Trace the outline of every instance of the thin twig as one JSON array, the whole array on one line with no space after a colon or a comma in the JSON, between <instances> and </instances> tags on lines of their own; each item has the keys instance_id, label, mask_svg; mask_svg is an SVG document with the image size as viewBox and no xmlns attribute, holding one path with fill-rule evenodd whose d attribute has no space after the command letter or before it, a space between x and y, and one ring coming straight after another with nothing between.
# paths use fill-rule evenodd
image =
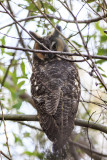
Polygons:
<instances>
[{"instance_id":1,"label":"thin twig","mask_svg":"<svg viewBox=\"0 0 107 160\"><path fill-rule=\"evenodd\" d=\"M1 34L7 37L20 40L20 38L12 36L8 36L8 35L0 32L0 34ZM26 38L22 37L22 39L26 40L30 40L32 38Z\"/></svg>"},{"instance_id":2,"label":"thin twig","mask_svg":"<svg viewBox=\"0 0 107 160\"><path fill-rule=\"evenodd\" d=\"M9 160L13 160L6 155L6 154L1 151L0 152L1 156L2 155Z\"/></svg>"},{"instance_id":3,"label":"thin twig","mask_svg":"<svg viewBox=\"0 0 107 160\"><path fill-rule=\"evenodd\" d=\"M91 156L91 160L92 160L92 143L89 136L89 128L87 126L87 135L90 147ZM90 116L88 120L88 125L90 122L90 120L93 115L93 114L97 111L93 112Z\"/></svg>"},{"instance_id":4,"label":"thin twig","mask_svg":"<svg viewBox=\"0 0 107 160\"><path fill-rule=\"evenodd\" d=\"M1 83L1 87L4 86L5 81L9 71L10 67L11 67L15 57L16 53L15 51L13 54L12 60L11 58L10 64L7 69L3 78L2 82Z\"/></svg>"},{"instance_id":5,"label":"thin twig","mask_svg":"<svg viewBox=\"0 0 107 160\"><path fill-rule=\"evenodd\" d=\"M12 19L25 31L32 37L35 41L46 49L49 50L47 47L42 44L36 39L24 28L19 24L21 23L18 23L15 19L7 10L4 5L0 2L1 5L7 13L8 14L9 14ZM95 66L96 70L93 71L96 73L96 74L99 80L102 84L104 87L106 91L107 89L107 88L102 78L102 77L99 72L97 68ZM62 33L59 32L60 31L55 28L57 27L54 27L54 26L50 20L48 18L38 7L34 2L33 0L32 1L32 2L35 6L40 12L40 13L44 15L45 17L54 28L63 36L62 37L66 38L62 35ZM69 41L68 41L77 52L84 58L84 57L74 45ZM77 20L76 19L72 13L71 10L70 12L74 18L74 19L77 25ZM63 5L65 8L66 8L64 4L59 0ZM92 60L91 56L88 54L91 60ZM88 62L86 59L87 63L91 66L89 67L92 67ZM69 11L69 10L67 7L68 11ZM87 51L89 54L88 50ZM98 71L98 75L97 73ZM77 26L78 28L78 25ZM81 33L80 34L81 36ZM84 44L84 41L83 42Z\"/></svg>"},{"instance_id":6,"label":"thin twig","mask_svg":"<svg viewBox=\"0 0 107 160\"><path fill-rule=\"evenodd\" d=\"M20 24L13 16L6 8L2 3L1 1L0 4L4 9L6 12L15 22L17 24L31 37L33 39L41 46L43 46L43 48L47 49L45 50L50 50L48 48L41 43L34 37Z\"/></svg>"},{"instance_id":7,"label":"thin twig","mask_svg":"<svg viewBox=\"0 0 107 160\"><path fill-rule=\"evenodd\" d=\"M38 10L43 16L45 16L46 20L50 23L48 24L52 24L50 25L53 26L54 29L57 30L58 33L66 40L67 40L70 45L83 57L83 59L87 61L88 64L87 58L86 60L83 55L81 53L75 46L75 45L66 38L54 25L49 19L46 15L47 14L44 14L40 8L38 7L34 1L35 0L31 0L32 2ZM65 6L62 2L61 3ZM60 1L61 0L59 0L59 1Z\"/></svg>"},{"instance_id":8,"label":"thin twig","mask_svg":"<svg viewBox=\"0 0 107 160\"><path fill-rule=\"evenodd\" d=\"M43 132L43 130L39 128L32 125L27 124L23 122L18 122L19 124L24 125L30 128Z\"/></svg>"},{"instance_id":9,"label":"thin twig","mask_svg":"<svg viewBox=\"0 0 107 160\"><path fill-rule=\"evenodd\" d=\"M19 29L16 23L15 22L15 26L18 34L20 38L19 42L20 42L23 48L26 48L25 44L22 38L23 28L20 32ZM10 11L13 16L14 17L15 17L14 13L8 0L7 1L7 5L8 3L9 9ZM28 52L25 52L26 55L28 60L32 66L32 62L29 56ZM23 25L24 28L26 24L26 20ZM29 11L28 14L29 16Z\"/></svg>"},{"instance_id":10,"label":"thin twig","mask_svg":"<svg viewBox=\"0 0 107 160\"><path fill-rule=\"evenodd\" d=\"M107 105L106 107L105 104L99 103L92 101L80 100L80 102L90 103L98 106L104 108L102 109L107 109Z\"/></svg>"},{"instance_id":11,"label":"thin twig","mask_svg":"<svg viewBox=\"0 0 107 160\"><path fill-rule=\"evenodd\" d=\"M58 1L70 12L76 23L77 28L79 32L81 39L85 49L86 50L90 60L91 60L92 64L92 66L87 60L87 62L92 69L93 69L96 74L97 77L101 83L104 87L107 92L107 87L98 69L96 65L93 61L88 49L83 36L80 30L77 19L73 13L69 8L66 8L68 7L64 5L64 2L63 4L61 0ZM77 53L82 54L80 52ZM70 44L72 45L71 42ZM76 50L77 52L77 49Z\"/></svg>"},{"instance_id":12,"label":"thin twig","mask_svg":"<svg viewBox=\"0 0 107 160\"><path fill-rule=\"evenodd\" d=\"M88 24L96 22L102 20L102 17L105 18L107 17L107 14L103 15L100 17L95 18L87 20L79 20L76 22L80 23L84 23ZM69 20L62 18L52 15L48 15L46 14L48 18L53 19L55 19L69 23L77 23L73 20ZM45 16L41 15L38 15L34 16L30 16L26 18L20 19L22 20L17 20L17 22L20 22L27 21L31 20L35 18L45 18ZM8 24L0 28L0 30L10 26L16 23L14 22L9 24Z\"/></svg>"},{"instance_id":13,"label":"thin twig","mask_svg":"<svg viewBox=\"0 0 107 160\"><path fill-rule=\"evenodd\" d=\"M9 155L11 159L12 160L12 156L11 155L9 146L7 133L6 130L6 126L3 112L3 106L0 100L0 105L2 113L1 116L1 120L3 120L4 128L4 130L6 138L6 143Z\"/></svg>"},{"instance_id":14,"label":"thin twig","mask_svg":"<svg viewBox=\"0 0 107 160\"><path fill-rule=\"evenodd\" d=\"M95 14L96 12L96 16L97 15L107 23L107 20L103 17L97 12L92 8L94 7L90 7L92 6L88 3L87 2L86 0L83 1L91 8L91 9Z\"/></svg>"},{"instance_id":15,"label":"thin twig","mask_svg":"<svg viewBox=\"0 0 107 160\"><path fill-rule=\"evenodd\" d=\"M80 56L80 57L82 56L77 53L65 52L58 51L54 51L40 50L31 49L27 48L15 47L10 46L0 45L0 48L14 49L16 50L27 51L36 53L40 52L38 53L44 53L45 54L49 53L62 55L75 56ZM100 59L107 60L107 56L100 56L96 55L92 55L90 56L94 59ZM90 57L86 54L82 54L83 56L88 58Z\"/></svg>"}]
</instances>

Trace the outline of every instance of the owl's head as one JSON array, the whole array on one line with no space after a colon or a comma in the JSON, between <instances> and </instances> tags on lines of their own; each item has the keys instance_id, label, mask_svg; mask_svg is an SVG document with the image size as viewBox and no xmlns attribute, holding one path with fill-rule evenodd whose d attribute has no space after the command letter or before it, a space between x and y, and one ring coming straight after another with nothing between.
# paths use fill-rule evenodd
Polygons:
<instances>
[{"instance_id":1,"label":"owl's head","mask_svg":"<svg viewBox=\"0 0 107 160\"><path fill-rule=\"evenodd\" d=\"M30 31L30 34L35 38L42 44L43 44L43 45L38 44L40 43L35 42L34 47L34 49L41 50L46 50L47 47L49 50L56 51L62 51L67 52L68 50L67 46L63 39L62 39L60 35L61 29L61 27L57 25L55 30L50 34L47 36L42 37L37 34L37 33ZM57 55L50 53L46 54L42 53L34 53L34 56L40 59L40 60L44 60L49 58L53 58ZM45 48L46 47L45 49L43 46L44 44Z\"/></svg>"}]
</instances>

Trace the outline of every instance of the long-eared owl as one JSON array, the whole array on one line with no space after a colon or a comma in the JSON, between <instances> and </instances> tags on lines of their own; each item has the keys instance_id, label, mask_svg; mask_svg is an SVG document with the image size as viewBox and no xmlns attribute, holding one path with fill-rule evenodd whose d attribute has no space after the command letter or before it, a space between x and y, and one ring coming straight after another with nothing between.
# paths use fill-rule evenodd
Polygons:
<instances>
[{"instance_id":1,"label":"long-eared owl","mask_svg":"<svg viewBox=\"0 0 107 160\"><path fill-rule=\"evenodd\" d=\"M62 147L67 141L70 136L72 131L74 127L74 121L78 107L79 100L80 96L80 82L79 78L78 71L75 64L74 63L62 58L59 58L56 54L48 53L34 53L33 56L33 63L31 81L31 91L32 95L36 108L37 109L40 121L40 124L43 130L49 139L54 143L54 147L56 150ZM61 31L61 27L60 26L56 26L57 30L56 28L50 35L43 37L38 36L36 33L30 31L30 34L50 50L55 51L61 51L68 52L68 48L66 44L59 34L58 30ZM39 50L46 50L43 46L35 42L34 49Z\"/></svg>"}]
</instances>

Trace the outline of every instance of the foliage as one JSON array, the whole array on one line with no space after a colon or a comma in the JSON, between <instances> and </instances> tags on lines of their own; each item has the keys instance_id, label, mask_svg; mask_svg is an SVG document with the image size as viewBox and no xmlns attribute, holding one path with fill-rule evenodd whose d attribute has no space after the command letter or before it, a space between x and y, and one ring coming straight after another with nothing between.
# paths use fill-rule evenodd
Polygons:
<instances>
[{"instance_id":1,"label":"foliage","mask_svg":"<svg viewBox=\"0 0 107 160\"><path fill-rule=\"evenodd\" d=\"M74 56L74 58L77 62L78 67L81 80L81 86L82 92L81 97L81 101L78 112L77 117L86 120L97 122L103 124L107 124L106 114L107 104L107 72L106 67L107 63L107 36L104 32L107 28L106 24L107 22L105 15L107 18L106 9L107 5L105 1L103 2L102 0L97 2L92 0L87 1L62 1L50 0L46 1L36 0L35 2L32 0L24 0L20 1L10 0L11 1L6 0L0 2L8 9L11 15L17 20L23 20L19 22L27 31L31 30L37 32L41 35L46 35L50 33L54 26L58 25L62 26L62 32L65 37L65 40L68 44L71 52L75 52L82 55L78 57ZM0 58L0 82L1 86L0 91L0 99L4 108L0 107L4 114L37 114L35 109L33 109L31 101L31 96L26 98L25 94L28 93L30 96L30 80L32 64L31 62L32 56L31 52L26 52L19 50L6 49L1 47ZM6 129L4 126L3 120L0 124L1 128L2 139L0 143L0 147L3 152L10 156L9 152L7 152L7 146L9 142L9 146L10 152L13 158L18 159L29 159L33 160L40 159L48 159L55 156L49 149L51 147L51 143L44 134L43 132L36 130L24 125L17 123L10 122L6 122ZM4 10L2 6L0 6L0 16L1 20L0 33L0 45L15 47L29 48L33 48L33 42L29 36L18 24L14 23L11 17ZM101 151L105 152L107 146L106 139L107 139L106 135L99 132L94 131L88 128L88 130L81 127L76 127L75 131L80 134L75 136L74 141L84 144L86 146L90 147L90 143L97 148L99 148L99 154ZM90 55L105 56L106 59L98 59L86 60L82 62L77 61L84 58L84 53L88 55L89 52ZM76 150L79 156L84 158L91 155L81 149L80 149L78 153L78 146ZM81 133L84 132L88 141L88 145L83 141ZM29 126L32 125L40 127L38 122L28 122ZM103 143L97 141L99 138L103 139ZM5 138L8 137L7 139L8 143L6 143ZM78 23L76 25L76 19ZM6 132L4 135L4 130Z\"/></svg>"}]
</instances>

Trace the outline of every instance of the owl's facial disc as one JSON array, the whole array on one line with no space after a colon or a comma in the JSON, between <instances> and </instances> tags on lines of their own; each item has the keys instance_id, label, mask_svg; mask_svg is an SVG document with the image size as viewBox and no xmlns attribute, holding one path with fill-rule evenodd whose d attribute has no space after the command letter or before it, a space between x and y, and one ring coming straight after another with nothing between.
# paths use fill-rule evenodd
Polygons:
<instances>
[{"instance_id":1,"label":"owl's facial disc","mask_svg":"<svg viewBox=\"0 0 107 160\"><path fill-rule=\"evenodd\" d=\"M53 41L50 47L50 49L56 51L57 49L57 45L56 41Z\"/></svg>"},{"instance_id":2,"label":"owl's facial disc","mask_svg":"<svg viewBox=\"0 0 107 160\"><path fill-rule=\"evenodd\" d=\"M30 31L29 33L42 44L48 48L49 50L58 51L63 51L64 46L63 42L61 38L59 38L59 32L61 31L61 27L60 26L56 26L56 28L50 35L43 37L39 36L37 33ZM41 60L51 59L55 57L57 55L50 53L45 53L47 54L41 53L37 52L39 53L34 53L35 58L37 57ZM34 49L39 50L45 50L45 48L41 45L36 42L36 39L35 42Z\"/></svg>"}]
</instances>

